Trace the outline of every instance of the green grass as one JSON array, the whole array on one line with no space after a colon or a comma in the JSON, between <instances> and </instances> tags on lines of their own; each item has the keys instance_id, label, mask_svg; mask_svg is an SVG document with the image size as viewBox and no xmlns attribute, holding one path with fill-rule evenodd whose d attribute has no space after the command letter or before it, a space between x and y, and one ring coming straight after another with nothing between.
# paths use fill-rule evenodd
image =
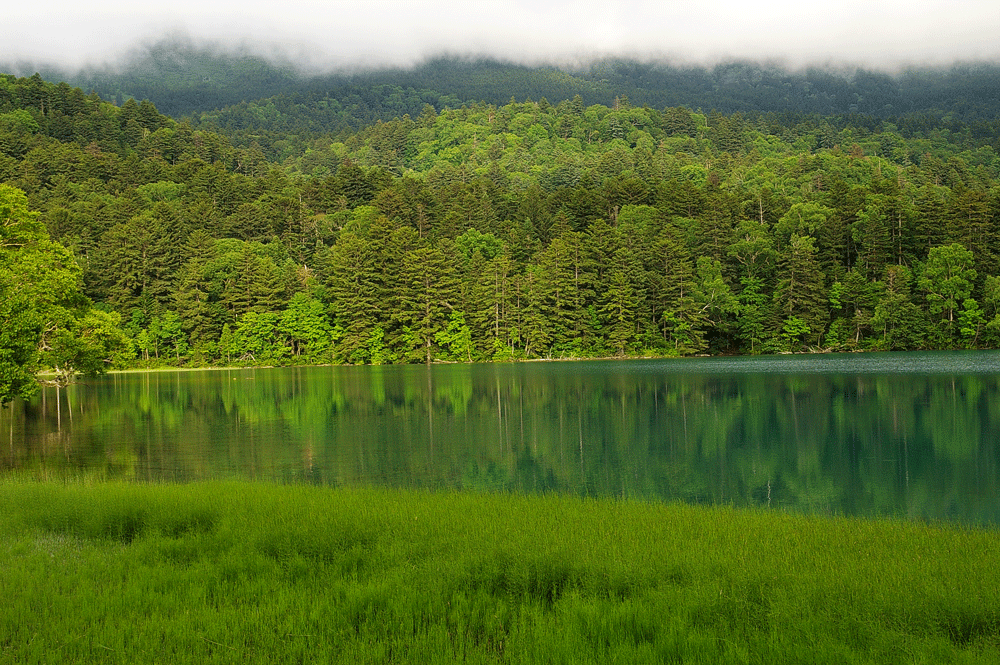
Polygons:
<instances>
[{"instance_id":1,"label":"green grass","mask_svg":"<svg viewBox=\"0 0 1000 665\"><path fill-rule=\"evenodd\" d=\"M399 663L505 662L882 663L1000 662L1000 532L898 522L796 516L782 513L543 496L449 494L236 483L180 485L69 485L9 481L0 486L0 663L298 663L302 662Z\"/></svg>"}]
</instances>

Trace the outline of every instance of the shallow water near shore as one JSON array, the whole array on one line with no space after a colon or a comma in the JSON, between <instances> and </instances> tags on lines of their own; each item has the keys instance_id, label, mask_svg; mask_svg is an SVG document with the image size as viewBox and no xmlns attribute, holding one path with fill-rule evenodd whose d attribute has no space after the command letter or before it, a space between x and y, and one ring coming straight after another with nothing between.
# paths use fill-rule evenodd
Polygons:
<instances>
[{"instance_id":1,"label":"shallow water near shore","mask_svg":"<svg viewBox=\"0 0 1000 665\"><path fill-rule=\"evenodd\" d=\"M466 365L278 368L116 374L82 381L65 389L44 388L33 399L0 411L0 473L20 477L95 481L118 479L152 482L240 478L337 486L372 486L583 495L773 508L824 514L875 515L1000 525L1000 352L937 352Z\"/></svg>"}]
</instances>

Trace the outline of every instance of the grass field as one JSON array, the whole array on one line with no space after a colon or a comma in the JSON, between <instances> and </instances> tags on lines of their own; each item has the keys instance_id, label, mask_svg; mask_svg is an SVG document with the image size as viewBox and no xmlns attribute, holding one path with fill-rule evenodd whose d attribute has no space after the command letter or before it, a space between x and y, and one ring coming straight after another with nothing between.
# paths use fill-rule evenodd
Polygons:
<instances>
[{"instance_id":1,"label":"grass field","mask_svg":"<svg viewBox=\"0 0 1000 665\"><path fill-rule=\"evenodd\" d=\"M543 496L485 495L231 483L181 485L63 484L7 481L0 486L0 663L426 663L479 662L612 663L659 662L724 663L1000 663L1000 532L898 522L797 516L782 513Z\"/></svg>"}]
</instances>

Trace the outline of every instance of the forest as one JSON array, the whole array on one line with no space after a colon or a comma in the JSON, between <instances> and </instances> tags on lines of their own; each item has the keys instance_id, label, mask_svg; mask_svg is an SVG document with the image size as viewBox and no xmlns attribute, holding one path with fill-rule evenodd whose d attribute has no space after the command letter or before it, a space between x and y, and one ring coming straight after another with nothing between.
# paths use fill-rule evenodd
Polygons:
<instances>
[{"instance_id":1,"label":"forest","mask_svg":"<svg viewBox=\"0 0 1000 665\"><path fill-rule=\"evenodd\" d=\"M170 117L226 117L225 123L246 121L245 111L273 102L278 106L296 107L296 113L309 117L316 132L355 130L379 120L387 121L405 114L416 116L425 102L439 108L483 101L501 106L511 98L566 100L579 93L586 104L611 105L616 96L627 95L636 105L660 108L679 106L717 110L724 113L810 113L828 116L851 114L882 119L927 112L968 123L996 123L996 89L1000 66L987 62L958 63L948 68L907 67L894 74L875 69L821 68L790 69L776 64L735 60L709 66L617 58L598 59L573 65L526 66L509 60L481 57L437 56L407 67L355 66L324 71L287 57L257 55L247 50L224 49L177 35L135 49L127 59L114 65L88 66L78 70L38 63L0 63L0 70L27 75L39 71L45 80L64 81L120 105L129 97L149 100Z\"/></svg>"},{"instance_id":2,"label":"forest","mask_svg":"<svg viewBox=\"0 0 1000 665\"><path fill-rule=\"evenodd\" d=\"M333 100L269 98L176 119L130 97L117 105L69 84L0 74L0 387L0 402L32 391L34 372L51 368L59 382L78 372L127 367L425 362L874 350L992 348L1000 344L1000 165L995 117L968 118L924 108L895 116L781 111L722 112L684 105L649 106L621 92L606 103L586 103L581 95L502 102L420 99L420 110L362 124L323 125ZM392 101L392 87L369 90Z\"/></svg>"}]
</instances>

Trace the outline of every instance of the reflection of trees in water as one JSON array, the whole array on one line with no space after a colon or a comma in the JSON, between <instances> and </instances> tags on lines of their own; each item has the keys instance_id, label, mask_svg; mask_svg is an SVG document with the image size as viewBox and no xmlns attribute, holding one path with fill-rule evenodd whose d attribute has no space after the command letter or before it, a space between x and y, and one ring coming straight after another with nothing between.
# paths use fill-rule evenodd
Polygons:
<instances>
[{"instance_id":1,"label":"reflection of trees in water","mask_svg":"<svg viewBox=\"0 0 1000 665\"><path fill-rule=\"evenodd\" d=\"M997 520L998 509L997 378L992 375L858 375L638 372L627 363L558 363L480 366L305 368L115 375L59 391L49 387L29 403L16 403L0 415L0 426L9 439L3 466L45 476L79 475L177 481L235 476L336 485L370 484L533 492L562 492L715 503L750 504L847 514L902 513L918 516Z\"/></svg>"}]
</instances>

